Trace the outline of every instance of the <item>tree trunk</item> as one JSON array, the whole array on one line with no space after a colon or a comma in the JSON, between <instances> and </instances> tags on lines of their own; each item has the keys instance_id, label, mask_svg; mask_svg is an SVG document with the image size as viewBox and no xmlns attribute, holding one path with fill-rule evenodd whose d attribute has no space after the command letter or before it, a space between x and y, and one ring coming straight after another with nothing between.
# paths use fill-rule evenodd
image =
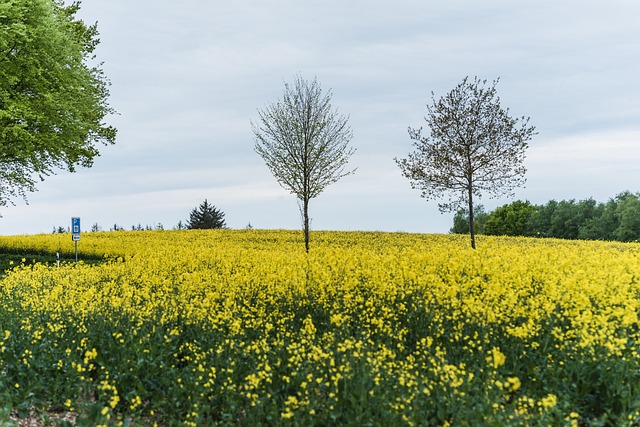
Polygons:
<instances>
[{"instance_id":1,"label":"tree trunk","mask_svg":"<svg viewBox=\"0 0 640 427\"><path fill-rule=\"evenodd\" d=\"M308 254L309 251L309 216L308 211L309 203L309 199L305 197L303 201L303 211L304 231L305 245L305 249Z\"/></svg>"},{"instance_id":2,"label":"tree trunk","mask_svg":"<svg viewBox=\"0 0 640 427\"><path fill-rule=\"evenodd\" d=\"M471 242L471 247L476 250L475 237L474 221L473 200L473 194L472 189L473 188L469 187L468 195L469 211L469 226Z\"/></svg>"}]
</instances>

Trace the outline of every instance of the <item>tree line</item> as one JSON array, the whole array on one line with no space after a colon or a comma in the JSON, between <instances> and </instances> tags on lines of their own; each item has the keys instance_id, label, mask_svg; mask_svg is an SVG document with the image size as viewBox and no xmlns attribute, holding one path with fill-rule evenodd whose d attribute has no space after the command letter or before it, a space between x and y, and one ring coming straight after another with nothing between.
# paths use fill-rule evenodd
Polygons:
<instances>
[{"instance_id":1,"label":"tree line","mask_svg":"<svg viewBox=\"0 0 640 427\"><path fill-rule=\"evenodd\" d=\"M200 205L191 211L188 219L184 223L181 219L173 229L175 230L196 229L207 229L226 228L225 215L223 211L211 204L205 199ZM139 222L138 225L133 225L130 231L157 230L164 230L165 228L160 222L152 226L148 225L143 227ZM70 227L59 226L53 228L53 234L60 233L66 233L70 232ZM97 232L102 231L102 227L98 223L94 223L89 230L92 232ZM116 223L108 231L123 231L126 229ZM250 224L246 227L251 228Z\"/></svg>"},{"instance_id":2,"label":"tree line","mask_svg":"<svg viewBox=\"0 0 640 427\"><path fill-rule=\"evenodd\" d=\"M576 201L575 199L558 201L552 200L543 205L535 205L527 201L517 200L499 207L487 213L481 205L475 206L474 226L479 234L492 235L546 237L567 239L606 240L627 242L640 241L640 193L625 191L604 202L597 202L592 198ZM450 233L469 234L469 210L460 208L455 215Z\"/></svg>"}]
</instances>

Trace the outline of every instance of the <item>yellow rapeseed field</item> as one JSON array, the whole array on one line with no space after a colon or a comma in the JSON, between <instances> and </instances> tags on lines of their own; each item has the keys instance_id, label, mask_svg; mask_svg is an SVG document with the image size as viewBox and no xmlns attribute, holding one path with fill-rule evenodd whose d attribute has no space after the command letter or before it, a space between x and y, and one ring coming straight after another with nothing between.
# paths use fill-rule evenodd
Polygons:
<instances>
[{"instance_id":1,"label":"yellow rapeseed field","mask_svg":"<svg viewBox=\"0 0 640 427\"><path fill-rule=\"evenodd\" d=\"M80 243L81 256L104 256L101 264L64 263L60 266L25 263L6 273L0 284L0 390L0 412L15 417L26 411L74 414L77 425L392 425L638 425L640 418L640 357L638 348L640 301L640 244L519 238L478 237L478 250L469 249L466 236L363 232L313 232L310 254L304 252L301 232L278 230L165 231L85 233ZM72 252L70 235L0 236L0 248L15 253Z\"/></svg>"}]
</instances>

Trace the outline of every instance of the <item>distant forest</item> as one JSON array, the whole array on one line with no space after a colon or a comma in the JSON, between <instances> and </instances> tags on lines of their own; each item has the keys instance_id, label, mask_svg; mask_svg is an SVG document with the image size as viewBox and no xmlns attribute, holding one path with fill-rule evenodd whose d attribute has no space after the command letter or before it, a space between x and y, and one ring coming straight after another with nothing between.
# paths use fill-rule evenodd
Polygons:
<instances>
[{"instance_id":1,"label":"distant forest","mask_svg":"<svg viewBox=\"0 0 640 427\"><path fill-rule=\"evenodd\" d=\"M474 208L474 224L477 233L488 235L526 236L592 240L610 240L626 242L640 241L640 194L626 191L619 194L605 203L600 203L591 198L578 201L574 200L550 201L543 205L534 205L527 201L517 200L509 204L501 206L490 212L485 212L482 204ZM450 233L469 234L469 216L468 209L462 209L456 213Z\"/></svg>"}]
</instances>

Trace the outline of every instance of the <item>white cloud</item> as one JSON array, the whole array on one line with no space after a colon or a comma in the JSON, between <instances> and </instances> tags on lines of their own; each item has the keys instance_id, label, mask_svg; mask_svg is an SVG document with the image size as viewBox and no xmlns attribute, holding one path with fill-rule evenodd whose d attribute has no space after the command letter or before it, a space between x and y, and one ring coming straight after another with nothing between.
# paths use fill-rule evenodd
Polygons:
<instances>
[{"instance_id":1,"label":"white cloud","mask_svg":"<svg viewBox=\"0 0 640 427\"><path fill-rule=\"evenodd\" d=\"M603 202L626 190L635 192L640 190L637 185L637 178L640 174L640 131L617 131L619 132L588 133L543 140L538 143L531 143L526 162L528 170L526 188L517 191L517 199L527 199L536 204L543 204L552 199L559 200L582 199L593 198L597 201ZM509 201L502 200L488 205L493 206Z\"/></svg>"}]
</instances>

